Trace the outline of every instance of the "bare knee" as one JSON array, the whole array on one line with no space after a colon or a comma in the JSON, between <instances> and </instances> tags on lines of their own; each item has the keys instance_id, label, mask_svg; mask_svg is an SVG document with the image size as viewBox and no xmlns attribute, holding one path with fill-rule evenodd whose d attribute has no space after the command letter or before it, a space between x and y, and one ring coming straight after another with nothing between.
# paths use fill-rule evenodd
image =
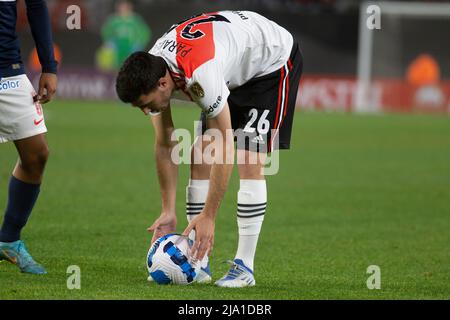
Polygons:
<instances>
[{"instance_id":1,"label":"bare knee","mask_svg":"<svg viewBox=\"0 0 450 320\"><path fill-rule=\"evenodd\" d=\"M200 180L205 180L209 179L210 175L211 166L204 158L204 149L208 146L209 142L204 142L201 136L197 137L194 143L191 148L191 154L190 177L191 179Z\"/></svg>"},{"instance_id":2,"label":"bare knee","mask_svg":"<svg viewBox=\"0 0 450 320\"><path fill-rule=\"evenodd\" d=\"M251 180L261 180L265 179L263 172L263 166L258 164L248 165L250 164L240 164L238 165L239 175L240 179Z\"/></svg>"},{"instance_id":3,"label":"bare knee","mask_svg":"<svg viewBox=\"0 0 450 320\"><path fill-rule=\"evenodd\" d=\"M208 180L210 176L210 170L211 166L206 164L191 164L190 169L190 178L194 180Z\"/></svg>"},{"instance_id":4,"label":"bare knee","mask_svg":"<svg viewBox=\"0 0 450 320\"><path fill-rule=\"evenodd\" d=\"M20 158L20 162L19 164L22 170L28 174L32 176L41 176L43 173L46 164L49 157L49 149L47 145L44 145L38 149L24 155Z\"/></svg>"},{"instance_id":5,"label":"bare knee","mask_svg":"<svg viewBox=\"0 0 450 320\"><path fill-rule=\"evenodd\" d=\"M264 167L265 155L259 153L242 150L238 150L237 155L237 160L240 179L253 180L260 180L264 179Z\"/></svg>"}]
</instances>

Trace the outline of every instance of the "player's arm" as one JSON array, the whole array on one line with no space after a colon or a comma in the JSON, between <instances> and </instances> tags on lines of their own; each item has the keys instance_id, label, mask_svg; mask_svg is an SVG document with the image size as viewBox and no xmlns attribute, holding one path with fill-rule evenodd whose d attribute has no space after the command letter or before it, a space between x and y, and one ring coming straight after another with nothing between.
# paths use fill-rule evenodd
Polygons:
<instances>
[{"instance_id":1,"label":"player's arm","mask_svg":"<svg viewBox=\"0 0 450 320\"><path fill-rule=\"evenodd\" d=\"M203 212L206 215L215 218L218 209L226 191L233 167L234 159L234 140L231 123L230 113L228 103L226 103L222 111L215 118L211 118L207 120L208 129L217 129L220 133L221 141L213 141L215 154L214 156L215 160L211 168L210 179L210 183L208 195Z\"/></svg>"},{"instance_id":2,"label":"player's arm","mask_svg":"<svg viewBox=\"0 0 450 320\"><path fill-rule=\"evenodd\" d=\"M206 253L210 254L212 250L214 242L214 238L215 220L218 209L226 191L233 166L234 160L234 141L231 123L230 111L227 101L230 92L226 85L221 64L218 60L212 59L198 67L195 71L191 79L188 89L192 98L203 110L206 115L208 129L217 131L211 133L212 139L210 146L214 148L214 161L211 167L210 176L209 189L205 205L201 213L196 216L189 224L183 233L185 235L189 235L190 231L196 229L195 242L192 251L195 255L197 259L202 259Z\"/></svg>"},{"instance_id":3,"label":"player's arm","mask_svg":"<svg viewBox=\"0 0 450 320\"><path fill-rule=\"evenodd\" d=\"M57 83L56 71L57 73L57 63L54 57L52 34L49 16L47 6L45 0L25 0L27 8L27 15L33 38L35 42L38 55L42 68L42 74L39 83L38 96L40 103L45 103L51 100L56 91Z\"/></svg>"},{"instance_id":4,"label":"player's arm","mask_svg":"<svg viewBox=\"0 0 450 320\"><path fill-rule=\"evenodd\" d=\"M218 115L207 120L208 128L217 130L221 133L220 137L217 141L213 141L214 147L214 162L211 168L209 189L207 199L203 211L189 225L183 234L188 235L192 229L196 229L196 238L193 250L199 260L203 259L204 255L211 252L214 244L214 237L215 219L221 202L227 189L230 177L232 172L234 160L234 140L231 128L231 121L228 103L226 103Z\"/></svg>"},{"instance_id":5,"label":"player's arm","mask_svg":"<svg viewBox=\"0 0 450 320\"><path fill-rule=\"evenodd\" d=\"M176 222L176 192L178 172L178 165L172 160L171 155L173 148L178 142L170 140L174 130L174 126L171 114L170 106L164 111L157 115L151 116L151 118L155 133L155 140L154 149L157 173L160 189L162 210L160 216L148 230L154 232L152 242L164 234L175 232Z\"/></svg>"}]
</instances>

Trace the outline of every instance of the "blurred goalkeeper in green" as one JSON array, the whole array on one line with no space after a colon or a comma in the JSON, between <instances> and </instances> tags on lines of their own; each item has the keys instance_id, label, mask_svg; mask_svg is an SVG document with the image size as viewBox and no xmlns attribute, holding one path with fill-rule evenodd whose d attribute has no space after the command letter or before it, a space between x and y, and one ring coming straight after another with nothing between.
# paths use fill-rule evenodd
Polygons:
<instances>
[{"instance_id":1,"label":"blurred goalkeeper in green","mask_svg":"<svg viewBox=\"0 0 450 320\"><path fill-rule=\"evenodd\" d=\"M101 31L103 40L103 45L98 54L98 63L101 68L105 70L114 70L118 69L130 54L136 51L143 50L151 38L151 31L143 19L134 12L133 5L130 1L124 0L119 0L116 4L116 13L110 17L103 26Z\"/></svg>"}]
</instances>

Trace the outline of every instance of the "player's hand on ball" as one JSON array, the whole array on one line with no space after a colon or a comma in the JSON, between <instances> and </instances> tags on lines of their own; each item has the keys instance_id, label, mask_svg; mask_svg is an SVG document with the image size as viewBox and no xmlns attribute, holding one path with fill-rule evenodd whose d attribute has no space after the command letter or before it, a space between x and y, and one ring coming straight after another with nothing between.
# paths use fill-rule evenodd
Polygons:
<instances>
[{"instance_id":1,"label":"player's hand on ball","mask_svg":"<svg viewBox=\"0 0 450 320\"><path fill-rule=\"evenodd\" d=\"M44 104L50 101L53 97L56 92L57 84L57 77L55 74L49 73L42 73L39 82L38 99L41 104Z\"/></svg>"},{"instance_id":2,"label":"player's hand on ball","mask_svg":"<svg viewBox=\"0 0 450 320\"><path fill-rule=\"evenodd\" d=\"M163 213L161 213L160 217L157 219L155 221L147 230L150 232L154 232L151 242L152 243L159 238L167 234L176 232L176 225L177 221L176 216L175 214Z\"/></svg>"},{"instance_id":3,"label":"player's hand on ball","mask_svg":"<svg viewBox=\"0 0 450 320\"><path fill-rule=\"evenodd\" d=\"M210 255L212 251L214 243L215 220L211 217L202 213L200 213L197 217L192 220L183 233L183 235L188 236L191 231L195 229L195 241L191 251L191 255L196 259L201 261L206 254Z\"/></svg>"}]
</instances>

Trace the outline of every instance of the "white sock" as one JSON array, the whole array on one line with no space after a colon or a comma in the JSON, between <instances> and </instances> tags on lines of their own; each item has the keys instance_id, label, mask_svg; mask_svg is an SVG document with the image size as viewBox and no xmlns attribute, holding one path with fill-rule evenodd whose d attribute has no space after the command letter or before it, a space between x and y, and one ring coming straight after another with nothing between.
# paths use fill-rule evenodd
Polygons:
<instances>
[{"instance_id":1,"label":"white sock","mask_svg":"<svg viewBox=\"0 0 450 320\"><path fill-rule=\"evenodd\" d=\"M209 188L209 180L200 180L190 179L187 187L186 188L186 211L187 219L189 223L203 210L206 201ZM192 230L189 235L189 239L195 241L195 230ZM207 258L205 264L201 267L206 267L208 260Z\"/></svg>"},{"instance_id":2,"label":"white sock","mask_svg":"<svg viewBox=\"0 0 450 320\"><path fill-rule=\"evenodd\" d=\"M238 201L237 220L239 231L239 240L238 247L235 259L241 259L247 267L253 270L255 254L259 235L264 218L267 201L266 180L240 180L240 189L238 193Z\"/></svg>"}]
</instances>

